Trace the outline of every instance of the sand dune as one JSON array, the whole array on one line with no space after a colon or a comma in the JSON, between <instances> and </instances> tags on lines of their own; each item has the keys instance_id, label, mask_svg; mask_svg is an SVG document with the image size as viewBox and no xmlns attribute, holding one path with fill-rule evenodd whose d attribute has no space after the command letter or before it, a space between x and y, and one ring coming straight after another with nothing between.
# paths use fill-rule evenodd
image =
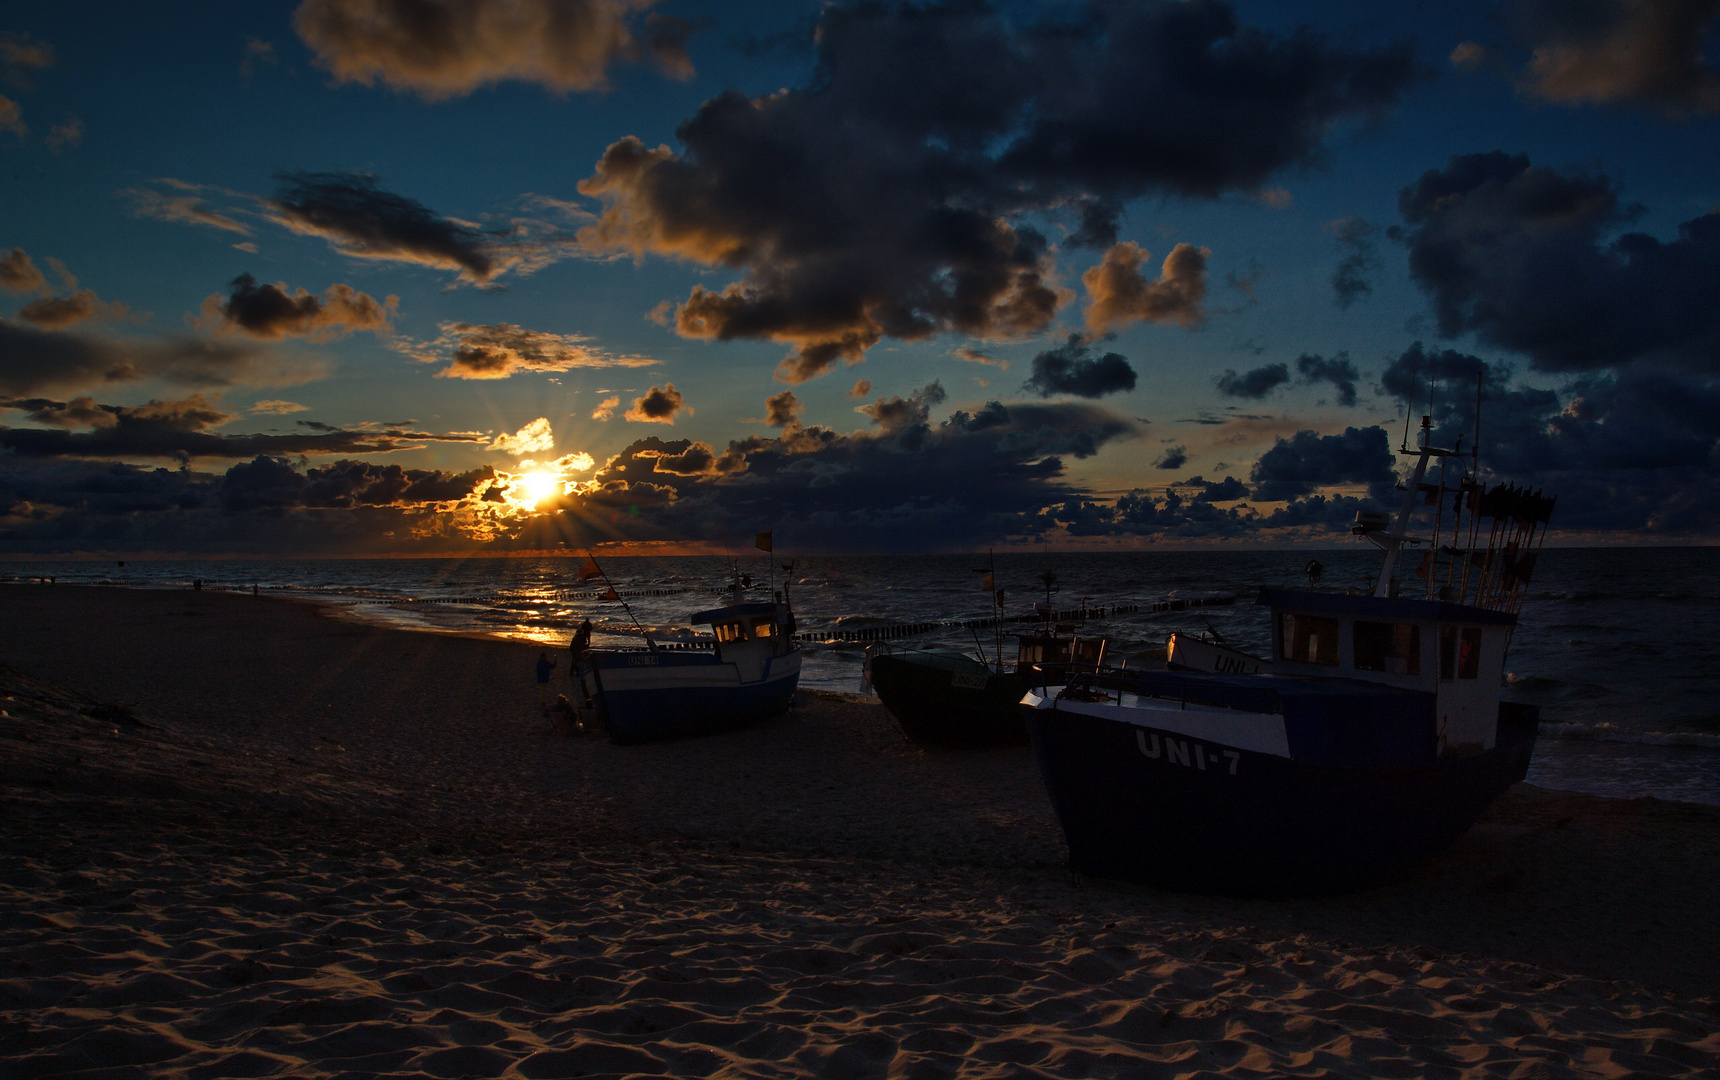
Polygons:
<instances>
[{"instance_id":1,"label":"sand dune","mask_svg":"<svg viewBox=\"0 0 1720 1080\"><path fill-rule=\"evenodd\" d=\"M0 1076L44 1076L1264 1076L1710 1076L1720 1074L1719 945L1711 883L1720 844L1720 813L1699 806L1604 800L1518 788L1449 854L1397 882L1349 896L1281 901L1217 899L1069 878L1059 836L1026 751L928 755L904 742L875 703L822 694L786 720L726 736L639 748L551 736L532 710L531 649L505 643L376 630L326 618L304 605L237 597L18 587L0 590L0 798Z\"/></svg>"}]
</instances>

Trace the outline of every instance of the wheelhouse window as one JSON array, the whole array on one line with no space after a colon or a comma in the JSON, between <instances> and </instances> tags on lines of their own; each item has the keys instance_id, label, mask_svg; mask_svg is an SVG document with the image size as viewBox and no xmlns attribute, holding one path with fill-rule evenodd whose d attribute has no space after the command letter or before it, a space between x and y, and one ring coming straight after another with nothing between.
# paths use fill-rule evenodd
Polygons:
<instances>
[{"instance_id":1,"label":"wheelhouse window","mask_svg":"<svg viewBox=\"0 0 1720 1080\"><path fill-rule=\"evenodd\" d=\"M752 625L752 638L762 640L768 640L774 637L776 628L775 619L766 617L754 621Z\"/></svg>"},{"instance_id":2,"label":"wheelhouse window","mask_svg":"<svg viewBox=\"0 0 1720 1080\"><path fill-rule=\"evenodd\" d=\"M1479 678L1480 659L1482 640L1482 632L1480 628L1463 628L1459 641L1457 673L1459 679L1475 680Z\"/></svg>"},{"instance_id":3,"label":"wheelhouse window","mask_svg":"<svg viewBox=\"0 0 1720 1080\"><path fill-rule=\"evenodd\" d=\"M1328 666L1337 666L1339 662L1339 626L1338 619L1286 613L1282 617L1282 650L1284 659Z\"/></svg>"},{"instance_id":4,"label":"wheelhouse window","mask_svg":"<svg viewBox=\"0 0 1720 1080\"><path fill-rule=\"evenodd\" d=\"M1067 639L1047 638L1022 638L1019 642L1018 661L1021 665L1057 663L1070 661L1070 644Z\"/></svg>"},{"instance_id":5,"label":"wheelhouse window","mask_svg":"<svg viewBox=\"0 0 1720 1080\"><path fill-rule=\"evenodd\" d=\"M1419 675L1420 645L1420 627L1415 624L1402 624L1356 621L1353 626L1354 667L1358 670L1413 676Z\"/></svg>"},{"instance_id":6,"label":"wheelhouse window","mask_svg":"<svg viewBox=\"0 0 1720 1080\"><path fill-rule=\"evenodd\" d=\"M1452 681L1456 679L1474 680L1479 678L1482 640L1482 629L1477 627L1443 627L1440 633L1440 681Z\"/></svg>"},{"instance_id":7,"label":"wheelhouse window","mask_svg":"<svg viewBox=\"0 0 1720 1080\"><path fill-rule=\"evenodd\" d=\"M739 623L719 623L714 626L715 635L719 643L727 643L746 639L746 635L743 625Z\"/></svg>"}]
</instances>

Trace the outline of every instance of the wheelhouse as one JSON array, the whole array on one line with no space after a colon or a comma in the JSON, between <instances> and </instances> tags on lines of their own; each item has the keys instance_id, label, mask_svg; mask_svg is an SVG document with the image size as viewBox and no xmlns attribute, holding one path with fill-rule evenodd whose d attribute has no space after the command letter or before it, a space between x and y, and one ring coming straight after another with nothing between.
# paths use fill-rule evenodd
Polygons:
<instances>
[{"instance_id":1,"label":"wheelhouse","mask_svg":"<svg viewBox=\"0 0 1720 1080\"><path fill-rule=\"evenodd\" d=\"M1448 602L1284 590L1263 590L1259 603L1271 607L1274 671L1281 675L1350 678L1435 694L1439 756L1460 756L1494 747L1499 698L1509 637L1517 619L1516 614Z\"/></svg>"}]
</instances>

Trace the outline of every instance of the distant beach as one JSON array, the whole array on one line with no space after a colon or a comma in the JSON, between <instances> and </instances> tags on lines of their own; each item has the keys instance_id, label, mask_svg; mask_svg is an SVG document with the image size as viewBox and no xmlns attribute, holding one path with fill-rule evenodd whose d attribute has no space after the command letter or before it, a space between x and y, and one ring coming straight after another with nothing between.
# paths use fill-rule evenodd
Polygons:
<instances>
[{"instance_id":1,"label":"distant beach","mask_svg":"<svg viewBox=\"0 0 1720 1080\"><path fill-rule=\"evenodd\" d=\"M876 701L819 690L788 717L724 736L636 747L552 735L535 709L534 644L355 623L310 603L213 591L57 586L0 588L0 1074L10 1077L101 1075L505 1075L992 1076L1287 1075L1710 1076L1720 1069L1720 931L1711 886L1720 855L1720 808L1652 799L1610 800L1518 785L1451 851L1397 880L1357 894L1277 901L1188 895L1072 877L1028 748L930 754L905 742Z\"/></svg>"}]
</instances>

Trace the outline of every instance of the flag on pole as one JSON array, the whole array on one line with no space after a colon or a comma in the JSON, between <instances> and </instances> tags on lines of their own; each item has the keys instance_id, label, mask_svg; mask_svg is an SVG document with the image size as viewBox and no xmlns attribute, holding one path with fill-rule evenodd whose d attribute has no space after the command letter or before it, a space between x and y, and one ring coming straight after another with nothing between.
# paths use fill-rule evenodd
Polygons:
<instances>
[{"instance_id":1,"label":"flag on pole","mask_svg":"<svg viewBox=\"0 0 1720 1080\"><path fill-rule=\"evenodd\" d=\"M996 592L994 581L994 574L989 572L983 577L981 585L983 591L992 592Z\"/></svg>"},{"instance_id":2,"label":"flag on pole","mask_svg":"<svg viewBox=\"0 0 1720 1080\"><path fill-rule=\"evenodd\" d=\"M763 531L757 533L755 539L755 546L760 550L766 552L773 552L771 531Z\"/></svg>"},{"instance_id":3,"label":"flag on pole","mask_svg":"<svg viewBox=\"0 0 1720 1080\"><path fill-rule=\"evenodd\" d=\"M582 581L600 577L602 573L594 558L588 554L587 558L578 573L578 579Z\"/></svg>"},{"instance_id":4,"label":"flag on pole","mask_svg":"<svg viewBox=\"0 0 1720 1080\"><path fill-rule=\"evenodd\" d=\"M619 601L621 598L617 592L611 587L598 599L608 601Z\"/></svg>"}]
</instances>

